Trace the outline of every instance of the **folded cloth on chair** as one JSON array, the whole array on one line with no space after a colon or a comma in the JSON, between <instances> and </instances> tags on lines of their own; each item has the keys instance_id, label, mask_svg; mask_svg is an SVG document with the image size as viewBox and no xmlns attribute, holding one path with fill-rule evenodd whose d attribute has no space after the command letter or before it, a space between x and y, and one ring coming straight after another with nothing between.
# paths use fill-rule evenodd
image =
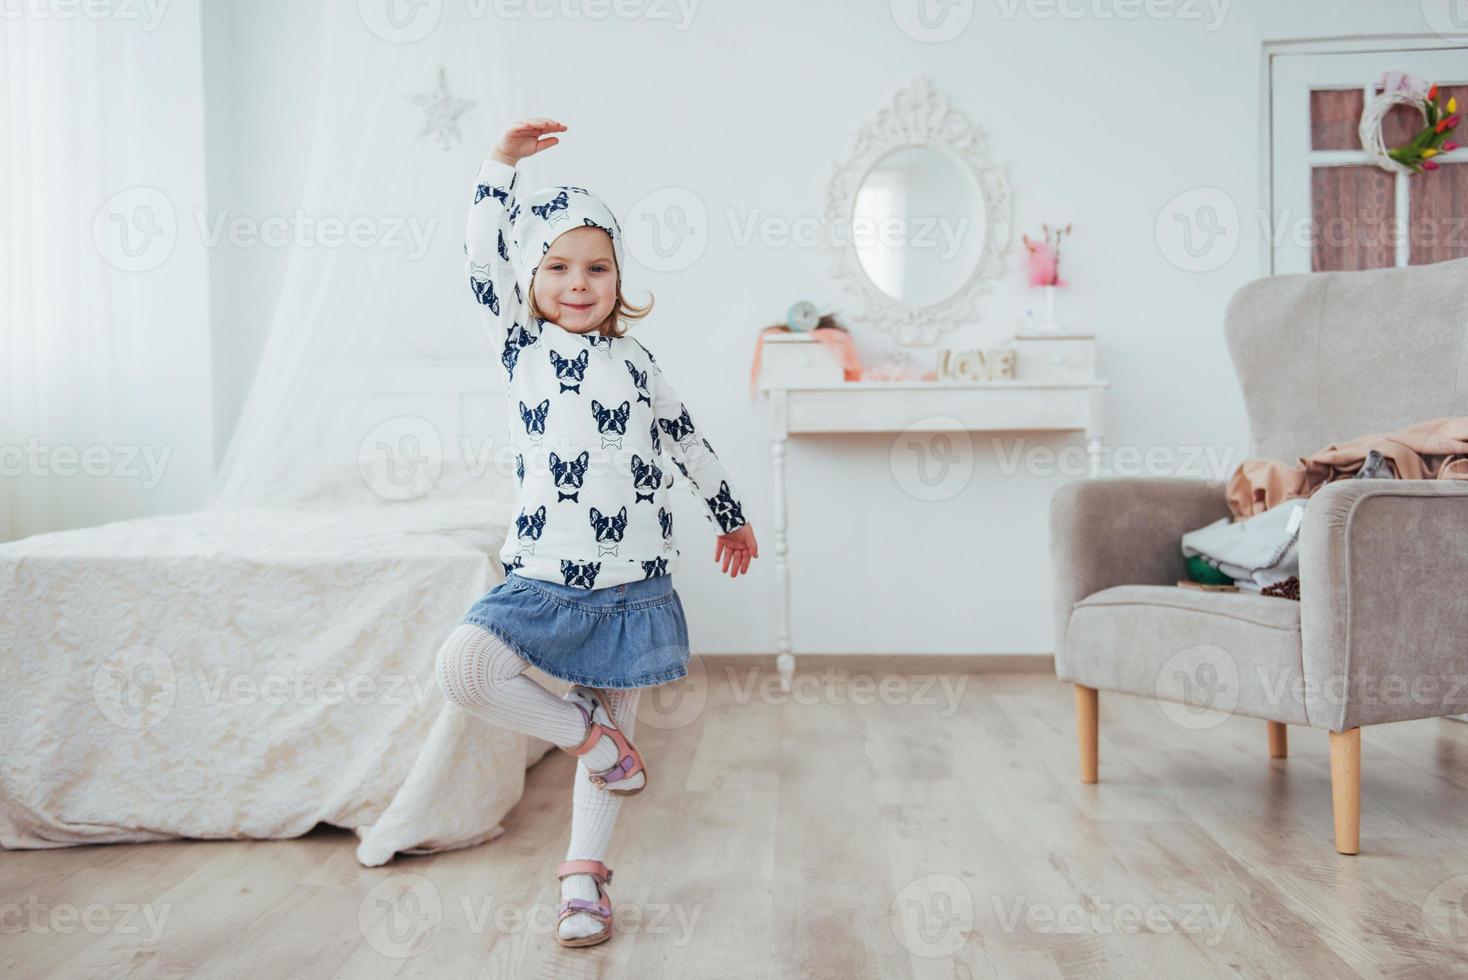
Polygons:
<instances>
[{"instance_id":1,"label":"folded cloth on chair","mask_svg":"<svg viewBox=\"0 0 1468 980\"><path fill-rule=\"evenodd\" d=\"M1233 474L1226 491L1231 512L1237 517L1249 517L1268 511L1287 499L1310 496L1321 486L1335 480L1356 475L1373 449L1389 460L1398 479L1468 479L1468 416L1431 419L1390 433L1361 436L1339 445L1330 445L1293 465L1275 460L1255 458L1244 460Z\"/></svg>"},{"instance_id":2,"label":"folded cloth on chair","mask_svg":"<svg viewBox=\"0 0 1468 980\"><path fill-rule=\"evenodd\" d=\"M1239 521L1224 517L1204 527L1184 534L1182 538L1182 552L1187 559L1198 555L1238 583L1241 588L1255 591L1299 575L1298 536L1307 501L1293 498L1262 514Z\"/></svg>"}]
</instances>

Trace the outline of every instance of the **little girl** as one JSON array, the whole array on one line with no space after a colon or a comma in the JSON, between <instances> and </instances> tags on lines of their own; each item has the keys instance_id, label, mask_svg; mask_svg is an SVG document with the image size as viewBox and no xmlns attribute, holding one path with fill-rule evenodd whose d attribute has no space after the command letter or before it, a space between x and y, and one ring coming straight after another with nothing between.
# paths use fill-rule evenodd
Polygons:
<instances>
[{"instance_id":1,"label":"little girl","mask_svg":"<svg viewBox=\"0 0 1468 980\"><path fill-rule=\"evenodd\" d=\"M621 799L644 790L649 773L631 738L639 690L686 676L688 640L684 611L671 579L679 557L667 495L677 469L719 527L714 558L732 578L746 572L759 548L729 476L645 345L625 335L622 319L641 319L651 307L633 308L622 295L623 235L615 216L597 196L578 186L549 187L517 200L518 161L557 144L566 125L536 117L509 128L481 167L469 215L466 245L468 278L505 371L518 490L515 530L499 553L507 578L478 600L442 646L437 659L438 681L449 700L497 724L545 739L578 758L567 860L558 867L562 898L557 921L558 942L566 946L593 946L611 937L610 871L603 862ZM574 685L562 699L522 673L528 664Z\"/></svg>"}]
</instances>

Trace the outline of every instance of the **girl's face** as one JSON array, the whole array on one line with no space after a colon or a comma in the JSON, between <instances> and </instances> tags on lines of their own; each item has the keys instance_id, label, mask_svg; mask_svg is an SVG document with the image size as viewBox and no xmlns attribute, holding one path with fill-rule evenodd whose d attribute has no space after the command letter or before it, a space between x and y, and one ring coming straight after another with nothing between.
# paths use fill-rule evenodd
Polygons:
<instances>
[{"instance_id":1,"label":"girl's face","mask_svg":"<svg viewBox=\"0 0 1468 980\"><path fill-rule=\"evenodd\" d=\"M600 229L587 226L567 231L555 239L534 276L532 291L535 304L541 316L570 332L581 334L598 330L611 315L617 301L618 275L610 236Z\"/></svg>"}]
</instances>

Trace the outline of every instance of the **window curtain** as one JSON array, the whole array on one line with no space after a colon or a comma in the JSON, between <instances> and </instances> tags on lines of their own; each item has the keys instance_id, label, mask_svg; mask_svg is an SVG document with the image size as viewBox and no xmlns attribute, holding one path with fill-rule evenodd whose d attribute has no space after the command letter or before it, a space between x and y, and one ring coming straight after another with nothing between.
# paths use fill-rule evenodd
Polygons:
<instances>
[{"instance_id":1,"label":"window curtain","mask_svg":"<svg viewBox=\"0 0 1468 980\"><path fill-rule=\"evenodd\" d=\"M0 327L0 540L134 516L186 510L204 501L211 469L207 259L191 216L203 203L203 101L198 3L181 1L166 5L155 23L144 5L122 5L110 16L91 16L85 3L67 17L53 9L37 17L27 5L0 23Z\"/></svg>"}]
</instances>

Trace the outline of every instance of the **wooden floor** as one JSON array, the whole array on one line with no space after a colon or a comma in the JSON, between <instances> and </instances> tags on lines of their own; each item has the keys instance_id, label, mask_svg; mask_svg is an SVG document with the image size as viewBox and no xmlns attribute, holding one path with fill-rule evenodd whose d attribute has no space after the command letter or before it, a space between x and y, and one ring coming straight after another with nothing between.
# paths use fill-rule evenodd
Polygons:
<instances>
[{"instance_id":1,"label":"wooden floor","mask_svg":"<svg viewBox=\"0 0 1468 980\"><path fill-rule=\"evenodd\" d=\"M364 870L353 859L354 836L330 829L283 842L189 842L0 853L0 974L23 976L126 977L832 977L1468 977L1468 724L1426 720L1364 731L1361 855L1344 858L1333 849L1326 733L1291 728L1288 760L1269 760L1264 722L1234 717L1207 731L1174 725L1152 701L1102 693L1100 784L1078 783L1071 688L1039 674L943 675L948 683L855 705L867 688L810 681L799 702L772 703L744 667L711 670L706 703L673 706L637 732L653 773L649 791L625 803L611 856L620 934L594 950L563 950L553 942L554 866L565 848L571 758L555 752L534 768L504 836L484 846Z\"/></svg>"}]
</instances>

